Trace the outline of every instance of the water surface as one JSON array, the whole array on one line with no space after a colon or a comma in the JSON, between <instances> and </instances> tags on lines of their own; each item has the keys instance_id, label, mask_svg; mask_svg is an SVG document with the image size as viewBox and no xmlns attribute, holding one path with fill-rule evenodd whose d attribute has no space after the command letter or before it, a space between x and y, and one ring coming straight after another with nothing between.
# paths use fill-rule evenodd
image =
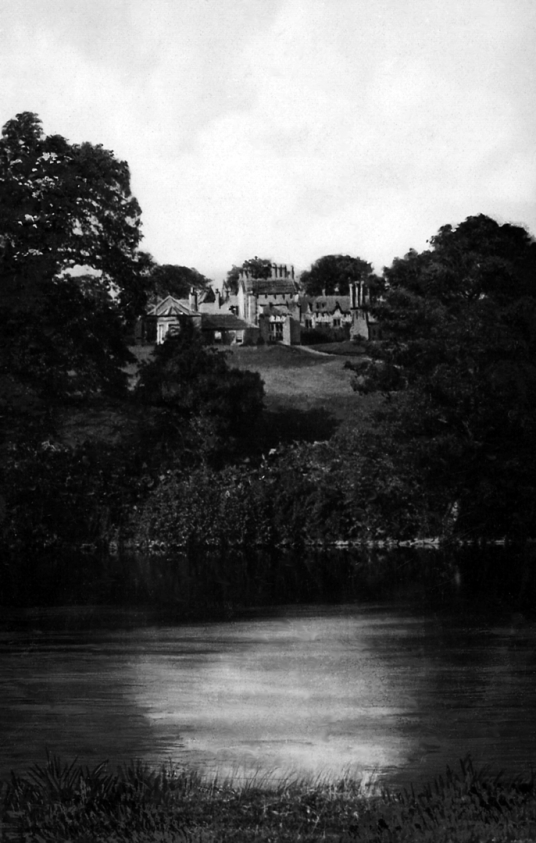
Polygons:
<instances>
[{"instance_id":1,"label":"water surface","mask_svg":"<svg viewBox=\"0 0 536 843\"><path fill-rule=\"evenodd\" d=\"M474 762L512 770L527 770L536 758L536 625L518 613L496 619L424 606L421 601L401 597L366 604L283 606L255 611L232 621L183 624L154 623L144 613L111 611L104 618L100 608L69 609L72 615L94 612L101 622L85 629L64 621L61 632L42 622L33 628L4 630L0 636L0 774L43 760L46 747L67 758L93 764L108 758L113 764L137 757L156 764L168 760L206 771L340 776L348 771L367 777L374 772L391 782L426 779L471 752ZM49 609L49 618L62 611Z\"/></svg>"}]
</instances>

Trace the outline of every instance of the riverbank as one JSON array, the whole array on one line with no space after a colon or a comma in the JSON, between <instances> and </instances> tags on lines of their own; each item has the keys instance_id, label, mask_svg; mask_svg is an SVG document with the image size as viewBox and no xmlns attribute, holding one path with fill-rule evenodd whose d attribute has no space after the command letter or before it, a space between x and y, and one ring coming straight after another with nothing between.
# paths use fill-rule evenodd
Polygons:
<instances>
[{"instance_id":1,"label":"riverbank","mask_svg":"<svg viewBox=\"0 0 536 843\"><path fill-rule=\"evenodd\" d=\"M137 762L111 773L103 763L91 769L50 756L44 765L35 765L27 772L1 784L2 831L7 840L101 843L155 843L239 841L289 841L362 841L368 843L397 840L419 843L500 843L536 840L536 784L532 772L515 778L475 769L468 758L419 790L386 791L376 794L350 777L338 781L274 780L259 778L243 782L233 778L205 780L195 772L167 767L156 771Z\"/></svg>"}]
</instances>

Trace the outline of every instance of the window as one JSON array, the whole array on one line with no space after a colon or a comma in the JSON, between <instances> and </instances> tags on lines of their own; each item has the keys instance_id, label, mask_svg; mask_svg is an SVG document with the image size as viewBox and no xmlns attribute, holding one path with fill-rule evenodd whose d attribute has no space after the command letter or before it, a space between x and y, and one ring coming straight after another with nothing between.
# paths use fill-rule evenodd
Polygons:
<instances>
[{"instance_id":1,"label":"window","mask_svg":"<svg viewBox=\"0 0 536 843\"><path fill-rule=\"evenodd\" d=\"M282 341L283 337L283 324L280 322L270 322L270 340L273 342L277 342Z\"/></svg>"},{"instance_id":2,"label":"window","mask_svg":"<svg viewBox=\"0 0 536 843\"><path fill-rule=\"evenodd\" d=\"M341 325L341 319L339 318L334 318L333 321L333 327L335 328L339 328Z\"/></svg>"}]
</instances>

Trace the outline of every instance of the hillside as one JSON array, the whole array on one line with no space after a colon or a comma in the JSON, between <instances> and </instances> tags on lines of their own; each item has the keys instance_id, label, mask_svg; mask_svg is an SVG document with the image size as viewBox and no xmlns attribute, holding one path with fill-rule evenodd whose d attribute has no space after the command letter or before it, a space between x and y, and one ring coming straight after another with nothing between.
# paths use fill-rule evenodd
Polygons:
<instances>
[{"instance_id":1,"label":"hillside","mask_svg":"<svg viewBox=\"0 0 536 843\"><path fill-rule=\"evenodd\" d=\"M281 432L286 427L284 438L328 439L342 423L349 422L365 422L370 412L378 403L378 396L360 396L352 390L351 383L352 372L344 367L346 360L355 360L355 354L329 354L306 347L272 346L250 347L232 346L229 351L229 363L238 368L259 372L265 384L268 422Z\"/></svg>"},{"instance_id":2,"label":"hillside","mask_svg":"<svg viewBox=\"0 0 536 843\"><path fill-rule=\"evenodd\" d=\"M283 440L327 440L344 422L365 423L370 411L379 402L376 396L360 396L351 389L351 371L344 368L345 361L355 359L353 354L329 354L305 347L293 347L275 345L256 347L233 346L226 348L230 365L259 372L265 384L265 417L260 427L251 432L258 445L261 438L269 447ZM68 444L80 443L86 439L94 441L117 442L126 435L134 435L142 410L133 406L109 406L105 404L89 409L73 410L65 415L61 424L61 439ZM130 348L139 363L151 357L151 346L137 346ZM127 370L132 379L136 378L137 364L131 364Z\"/></svg>"}]
</instances>

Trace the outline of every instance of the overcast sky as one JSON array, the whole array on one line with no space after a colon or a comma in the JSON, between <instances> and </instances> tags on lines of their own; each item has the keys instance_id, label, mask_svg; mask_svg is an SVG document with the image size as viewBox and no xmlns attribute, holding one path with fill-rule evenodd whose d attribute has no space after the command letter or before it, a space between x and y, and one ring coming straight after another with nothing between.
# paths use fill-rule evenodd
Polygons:
<instances>
[{"instance_id":1,"label":"overcast sky","mask_svg":"<svg viewBox=\"0 0 536 843\"><path fill-rule=\"evenodd\" d=\"M133 191L143 210L144 247L159 262L192 266L211 277L223 277L232 264L256 255L306 268L323 254L342 253L360 256L380 269L413 246L420 250L440 226L479 213L525 225L536 235L536 0L0 0L0 124L24 110L38 113L47 134L60 133L73 142L100 143L130 164Z\"/></svg>"}]
</instances>

